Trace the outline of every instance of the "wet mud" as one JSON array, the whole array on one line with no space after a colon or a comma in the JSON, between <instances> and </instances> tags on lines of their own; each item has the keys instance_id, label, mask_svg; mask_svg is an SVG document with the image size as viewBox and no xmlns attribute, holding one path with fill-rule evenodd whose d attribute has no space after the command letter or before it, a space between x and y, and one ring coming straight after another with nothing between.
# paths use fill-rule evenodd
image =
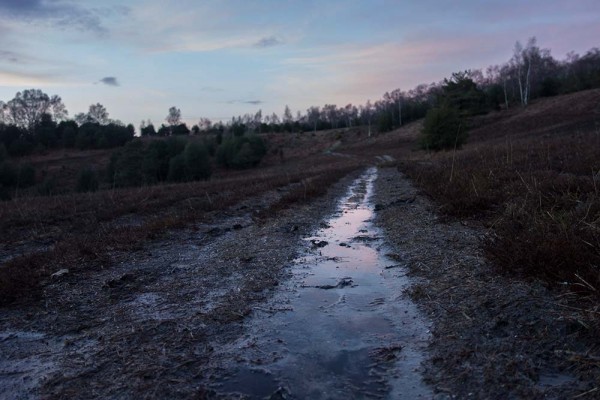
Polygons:
<instances>
[{"instance_id":1,"label":"wet mud","mask_svg":"<svg viewBox=\"0 0 600 400\"><path fill-rule=\"evenodd\" d=\"M354 182L339 203L336 211L313 236L305 238L305 254L292 262L288 278L282 283L274 297L246 322L245 335L237 341L223 348L219 358L224 361L219 367L220 375L209 384L217 397L341 399L346 398L431 398L431 391L422 381L420 365L423 360L423 349L429 339L429 325L414 305L403 293L411 285L402 266L389 257L379 229L373 224L374 206L372 200L373 186L378 171L373 167Z\"/></svg>"}]
</instances>

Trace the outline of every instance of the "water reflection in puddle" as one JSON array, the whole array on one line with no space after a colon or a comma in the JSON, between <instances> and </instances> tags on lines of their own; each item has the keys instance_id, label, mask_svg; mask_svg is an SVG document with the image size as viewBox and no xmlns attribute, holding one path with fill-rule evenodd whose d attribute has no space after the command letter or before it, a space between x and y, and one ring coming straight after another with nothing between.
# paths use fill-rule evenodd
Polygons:
<instances>
[{"instance_id":1,"label":"water reflection in puddle","mask_svg":"<svg viewBox=\"0 0 600 400\"><path fill-rule=\"evenodd\" d=\"M332 218L312 237L305 239L310 253L294 262L292 279L274 297L270 306L276 309L284 308L292 311L273 313L257 311L248 323L249 335L228 350L238 362L225 366L228 376L215 383L214 388L218 393L226 395L238 394L250 398L300 398L323 399L354 398L407 398L430 397L432 392L423 384L418 370L422 359L422 349L428 337L426 324L412 303L400 295L409 284L401 268L385 269L395 263L385 257L379 231L372 223L373 209L370 199L378 170L372 168L354 182Z\"/></svg>"}]
</instances>

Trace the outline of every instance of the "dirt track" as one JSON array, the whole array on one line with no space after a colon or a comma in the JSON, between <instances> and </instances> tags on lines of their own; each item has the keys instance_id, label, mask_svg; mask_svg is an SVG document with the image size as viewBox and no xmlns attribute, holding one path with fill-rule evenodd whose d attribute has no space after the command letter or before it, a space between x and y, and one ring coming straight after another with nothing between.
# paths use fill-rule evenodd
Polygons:
<instances>
[{"instance_id":1,"label":"dirt track","mask_svg":"<svg viewBox=\"0 0 600 400\"><path fill-rule=\"evenodd\" d=\"M66 274L55 278L46 286L43 302L17 305L2 311L0 322L0 398L202 398L216 395L206 385L220 372L214 350L245 335L243 320L262 307L286 275L285 265L296 256L303 236L313 234L352 179L348 176L326 195L306 206L287 210L265 222L254 219L255 212L279 197L276 192L240 205L228 212L214 215L213 222L175 233L132 254L115 255L116 263L108 268L75 277ZM377 219L394 251L388 255L407 267L417 283L408 291L434 322L432 342L428 349L425 376L439 398L456 396L460 398L568 398L598 387L598 362L586 357L587 344L573 336L582 328L555 310L558 301L538 283L516 281L497 276L486 263L479 249L479 238L486 232L479 227L439 221L427 200L418 195L413 187L393 168L381 168L375 195Z\"/></svg>"}]
</instances>

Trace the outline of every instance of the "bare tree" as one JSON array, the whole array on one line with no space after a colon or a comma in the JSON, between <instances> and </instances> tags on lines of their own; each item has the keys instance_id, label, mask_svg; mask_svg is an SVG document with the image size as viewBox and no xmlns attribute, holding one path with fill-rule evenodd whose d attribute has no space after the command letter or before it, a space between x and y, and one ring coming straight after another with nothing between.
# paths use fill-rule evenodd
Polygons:
<instances>
[{"instance_id":1,"label":"bare tree","mask_svg":"<svg viewBox=\"0 0 600 400\"><path fill-rule=\"evenodd\" d=\"M530 80L532 71L532 59L539 50L536 45L536 37L530 37L525 48L518 40L515 44L512 62L517 72L517 77L521 102L522 106L527 106L529 101L531 90Z\"/></svg>"},{"instance_id":2,"label":"bare tree","mask_svg":"<svg viewBox=\"0 0 600 400\"><path fill-rule=\"evenodd\" d=\"M99 103L97 103L89 106L88 116L91 121L103 125L109 123L109 115L105 107Z\"/></svg>"},{"instance_id":3,"label":"bare tree","mask_svg":"<svg viewBox=\"0 0 600 400\"><path fill-rule=\"evenodd\" d=\"M4 124L8 123L8 108L6 104L2 101L0 101L0 123L4 123Z\"/></svg>"},{"instance_id":4,"label":"bare tree","mask_svg":"<svg viewBox=\"0 0 600 400\"><path fill-rule=\"evenodd\" d=\"M255 115L254 114L253 125L255 126L255 130L258 130L258 133L261 133L262 121L263 120L262 113L262 109L259 109Z\"/></svg>"},{"instance_id":5,"label":"bare tree","mask_svg":"<svg viewBox=\"0 0 600 400\"><path fill-rule=\"evenodd\" d=\"M287 104L285 107L285 108L283 116L282 121L284 124L289 124L293 123L293 116L291 111Z\"/></svg>"},{"instance_id":6,"label":"bare tree","mask_svg":"<svg viewBox=\"0 0 600 400\"><path fill-rule=\"evenodd\" d=\"M326 104L323 108L323 113L326 120L328 122L331 124L332 128L337 129L338 125L338 123L339 113L336 105Z\"/></svg>"},{"instance_id":7,"label":"bare tree","mask_svg":"<svg viewBox=\"0 0 600 400\"><path fill-rule=\"evenodd\" d=\"M44 114L49 114L55 120L63 120L68 114L68 113L60 97L56 95L50 96L38 89L31 89L22 91L17 93L14 98L3 106L3 118L6 123L12 124L32 130L41 119Z\"/></svg>"},{"instance_id":8,"label":"bare tree","mask_svg":"<svg viewBox=\"0 0 600 400\"><path fill-rule=\"evenodd\" d=\"M210 119L206 118L200 118L198 125L199 129L202 131L209 131L212 127L212 122Z\"/></svg>"},{"instance_id":9,"label":"bare tree","mask_svg":"<svg viewBox=\"0 0 600 400\"><path fill-rule=\"evenodd\" d=\"M361 106L360 113L361 119L368 124L368 137L371 137L372 133L371 128L372 119L373 115L373 106L370 100L368 100L366 104L363 106Z\"/></svg>"},{"instance_id":10,"label":"bare tree","mask_svg":"<svg viewBox=\"0 0 600 400\"><path fill-rule=\"evenodd\" d=\"M313 129L316 134L317 127L320 117L320 111L319 107L313 107L315 106L311 107L307 110L307 114L308 122L313 125Z\"/></svg>"},{"instance_id":11,"label":"bare tree","mask_svg":"<svg viewBox=\"0 0 600 400\"><path fill-rule=\"evenodd\" d=\"M352 128L352 124L355 119L356 121L356 119L358 115L358 111L357 107L352 105L353 104L347 104L344 108L345 118L346 116L347 122L347 126Z\"/></svg>"},{"instance_id":12,"label":"bare tree","mask_svg":"<svg viewBox=\"0 0 600 400\"><path fill-rule=\"evenodd\" d=\"M499 76L502 82L503 91L504 95L505 107L507 109L509 108L509 104L507 88L509 80L510 80L510 73L511 73L509 65L504 65L500 70L500 76Z\"/></svg>"},{"instance_id":13,"label":"bare tree","mask_svg":"<svg viewBox=\"0 0 600 400\"><path fill-rule=\"evenodd\" d=\"M181 122L181 113L180 109L176 108L174 105L173 107L169 108L169 112L166 118L165 119L170 126L173 127L180 124Z\"/></svg>"}]
</instances>

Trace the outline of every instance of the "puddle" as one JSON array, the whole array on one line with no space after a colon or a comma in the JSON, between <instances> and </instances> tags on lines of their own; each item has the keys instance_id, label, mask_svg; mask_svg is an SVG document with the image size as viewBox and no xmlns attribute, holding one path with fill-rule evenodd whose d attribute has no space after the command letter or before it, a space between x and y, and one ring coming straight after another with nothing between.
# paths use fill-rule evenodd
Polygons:
<instances>
[{"instance_id":1,"label":"puddle","mask_svg":"<svg viewBox=\"0 0 600 400\"><path fill-rule=\"evenodd\" d=\"M306 238L307 255L296 260L291 269L292 276L265 308L256 309L247 324L249 335L222 351L223 359L236 360L220 367L226 371L225 376L215 380L210 386L221 396L240 395L245 398L300 398L323 399L362 398L431 398L433 393L422 381L420 366L423 359L422 351L429 337L427 323L420 315L415 305L401 294L409 285L403 266L385 269L390 265L398 265L398 261L387 257L381 233L373 224L373 205L370 200L377 171L373 167L352 184L347 194L340 202L336 212L312 237ZM263 310L283 310L274 313Z\"/></svg>"}]
</instances>

